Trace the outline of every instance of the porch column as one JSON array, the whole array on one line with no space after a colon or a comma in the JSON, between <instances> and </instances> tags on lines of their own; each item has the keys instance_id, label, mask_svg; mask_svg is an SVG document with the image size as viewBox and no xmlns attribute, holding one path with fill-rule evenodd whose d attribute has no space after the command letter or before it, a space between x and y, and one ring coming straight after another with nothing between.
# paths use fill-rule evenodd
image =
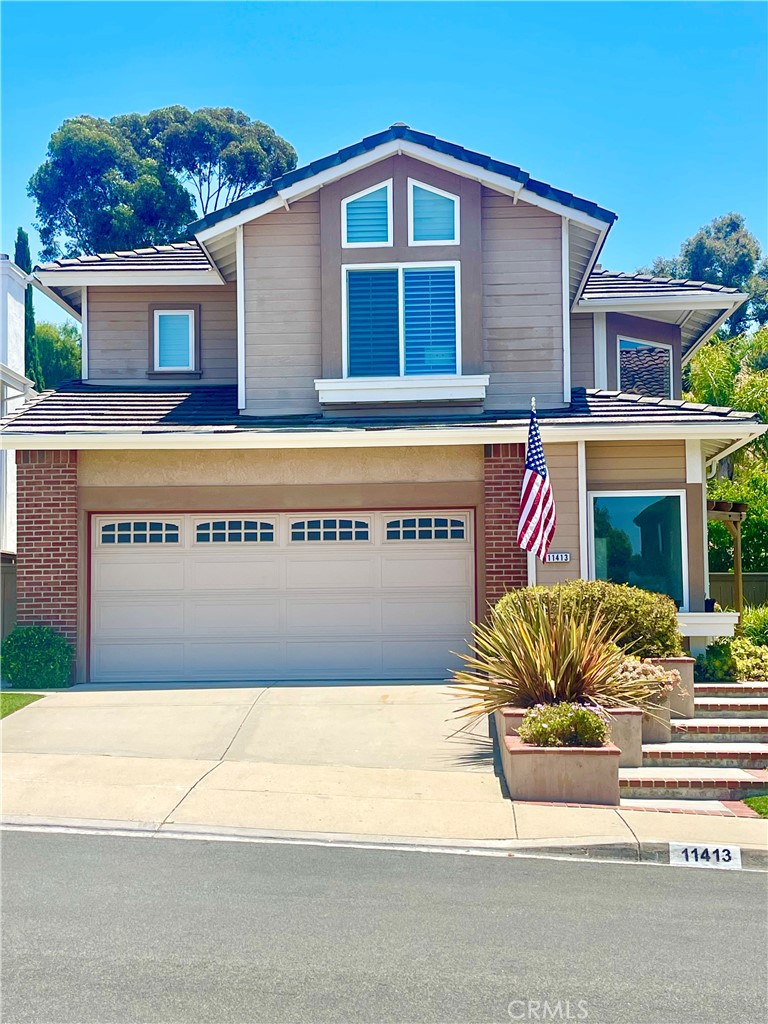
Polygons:
<instances>
[{"instance_id":1,"label":"porch column","mask_svg":"<svg viewBox=\"0 0 768 1024\"><path fill-rule=\"evenodd\" d=\"M525 445L505 444L486 445L484 451L485 578L486 600L495 604L508 590L527 585L527 555L516 544L520 494L525 466Z\"/></svg>"},{"instance_id":2,"label":"porch column","mask_svg":"<svg viewBox=\"0 0 768 1024\"><path fill-rule=\"evenodd\" d=\"M17 624L22 625L48 625L60 632L76 647L77 636L78 556L77 493L77 451L17 451Z\"/></svg>"}]
</instances>

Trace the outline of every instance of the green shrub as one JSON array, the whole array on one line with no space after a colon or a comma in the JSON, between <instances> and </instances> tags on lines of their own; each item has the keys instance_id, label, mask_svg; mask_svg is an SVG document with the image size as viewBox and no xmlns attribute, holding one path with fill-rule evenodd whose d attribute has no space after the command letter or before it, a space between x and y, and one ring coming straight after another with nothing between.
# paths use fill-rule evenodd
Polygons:
<instances>
[{"instance_id":1,"label":"green shrub","mask_svg":"<svg viewBox=\"0 0 768 1024\"><path fill-rule=\"evenodd\" d=\"M620 669L626 655L613 641L613 631L598 609L576 606L566 611L562 595L554 598L540 587L521 591L515 603L500 604L492 610L488 623L475 625L471 653L462 656L466 668L454 673L455 690L462 696L472 701L457 712L469 717L488 714L508 705L526 708L542 704L574 703L595 705L608 708L644 706L654 700L659 684L621 678Z\"/></svg>"},{"instance_id":2,"label":"green shrub","mask_svg":"<svg viewBox=\"0 0 768 1024\"><path fill-rule=\"evenodd\" d=\"M568 703L541 705L528 710L524 716L518 732L521 742L535 746L550 747L574 746L579 747L599 747L606 744L608 737L608 727L606 721L595 711L583 705Z\"/></svg>"},{"instance_id":3,"label":"green shrub","mask_svg":"<svg viewBox=\"0 0 768 1024\"><path fill-rule=\"evenodd\" d=\"M694 671L696 681L704 682L753 681L768 681L768 647L755 644L746 636L722 638L707 647L706 654L697 658Z\"/></svg>"},{"instance_id":4,"label":"green shrub","mask_svg":"<svg viewBox=\"0 0 768 1024\"><path fill-rule=\"evenodd\" d=\"M65 687L70 685L73 655L72 647L63 636L49 626L16 626L3 641L1 650L3 679L12 687L40 689Z\"/></svg>"},{"instance_id":5,"label":"green shrub","mask_svg":"<svg viewBox=\"0 0 768 1024\"><path fill-rule=\"evenodd\" d=\"M604 581L574 580L549 587L541 586L510 591L498 602L497 609L514 609L530 590L539 593L549 604L553 615L558 607L568 612L577 611L589 615L599 611L623 647L636 658L678 656L682 654L682 639L679 631L675 605L671 598L639 589L625 584L616 584Z\"/></svg>"},{"instance_id":6,"label":"green shrub","mask_svg":"<svg viewBox=\"0 0 768 1024\"><path fill-rule=\"evenodd\" d=\"M768 681L768 647L755 644L746 636L734 637L730 646L736 663L738 679L746 681Z\"/></svg>"},{"instance_id":7,"label":"green shrub","mask_svg":"<svg viewBox=\"0 0 768 1024\"><path fill-rule=\"evenodd\" d=\"M742 626L744 635L754 644L761 646L768 646L768 605L746 607L742 617Z\"/></svg>"}]
</instances>

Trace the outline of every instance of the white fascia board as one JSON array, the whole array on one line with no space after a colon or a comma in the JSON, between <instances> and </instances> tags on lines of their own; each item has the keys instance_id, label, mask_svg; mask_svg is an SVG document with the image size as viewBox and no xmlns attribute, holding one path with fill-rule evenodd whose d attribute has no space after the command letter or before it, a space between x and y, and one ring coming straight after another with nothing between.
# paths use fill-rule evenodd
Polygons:
<instances>
[{"instance_id":1,"label":"white fascia board","mask_svg":"<svg viewBox=\"0 0 768 1024\"><path fill-rule=\"evenodd\" d=\"M739 301L723 311L723 312L706 330L698 339L694 345L690 347L686 353L682 358L682 366L686 365L696 353L731 315L742 305L742 301Z\"/></svg>"},{"instance_id":2,"label":"white fascia board","mask_svg":"<svg viewBox=\"0 0 768 1024\"><path fill-rule=\"evenodd\" d=\"M523 187L517 194L519 199L531 205L536 206L580 224L602 231L610 229L611 225L602 220L593 217L579 210L539 196Z\"/></svg>"},{"instance_id":3,"label":"white fascia board","mask_svg":"<svg viewBox=\"0 0 768 1024\"><path fill-rule=\"evenodd\" d=\"M608 233L612 226L611 224L604 224L596 241L590 258L583 274L570 308L575 311L591 274L603 248Z\"/></svg>"},{"instance_id":4,"label":"white fascia board","mask_svg":"<svg viewBox=\"0 0 768 1024\"><path fill-rule=\"evenodd\" d=\"M31 434L13 433L7 428L1 439L3 448L26 450L94 450L301 449L418 447L439 445L462 446L492 443L525 443L529 425L521 424L507 427L501 426L405 427L390 430L337 427L326 432L300 431L291 432L248 430L211 432L193 431L143 434L127 430L108 433ZM690 438L721 438L724 444L736 438L733 448L742 446L762 434L768 425L752 424L743 430L723 428L722 424L689 425L677 428L662 424L644 425L607 425L598 427L548 426L539 422L544 445L580 441L619 441L648 439L683 440Z\"/></svg>"},{"instance_id":5,"label":"white fascia board","mask_svg":"<svg viewBox=\"0 0 768 1024\"><path fill-rule=\"evenodd\" d=\"M61 296L42 282L34 275L30 275L28 279L31 284L52 301L66 312L70 316L82 323L82 315ZM62 284L62 282L57 282L57 284Z\"/></svg>"},{"instance_id":6,"label":"white fascia board","mask_svg":"<svg viewBox=\"0 0 768 1024\"><path fill-rule=\"evenodd\" d=\"M439 376L428 376L389 378L348 378L315 380L315 388L322 404L338 404L454 400L478 400L484 398L489 381L489 375L453 375Z\"/></svg>"},{"instance_id":7,"label":"white fascia board","mask_svg":"<svg viewBox=\"0 0 768 1024\"><path fill-rule=\"evenodd\" d=\"M86 271L38 271L35 276L37 281L49 287L90 286L139 286L186 285L222 285L226 283L217 268L206 271Z\"/></svg>"},{"instance_id":8,"label":"white fascia board","mask_svg":"<svg viewBox=\"0 0 768 1024\"><path fill-rule=\"evenodd\" d=\"M701 309L721 309L727 305L730 311L740 306L749 296L741 294L703 293L697 292L687 296L659 296L652 298L596 299L580 299L576 307L578 311L586 312L597 309L607 311L626 312L665 309L694 310Z\"/></svg>"}]
</instances>

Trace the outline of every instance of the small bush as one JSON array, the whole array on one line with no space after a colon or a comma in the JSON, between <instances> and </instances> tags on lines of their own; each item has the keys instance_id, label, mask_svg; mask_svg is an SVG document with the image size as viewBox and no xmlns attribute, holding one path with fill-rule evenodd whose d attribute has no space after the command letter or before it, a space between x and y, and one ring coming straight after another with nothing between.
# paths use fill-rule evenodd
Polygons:
<instances>
[{"instance_id":1,"label":"small bush","mask_svg":"<svg viewBox=\"0 0 768 1024\"><path fill-rule=\"evenodd\" d=\"M599 747L606 744L608 736L608 726L603 717L595 711L583 705L568 703L541 705L528 710L524 716L518 732L521 741L529 745L545 747Z\"/></svg>"},{"instance_id":2,"label":"small bush","mask_svg":"<svg viewBox=\"0 0 768 1024\"><path fill-rule=\"evenodd\" d=\"M737 679L747 681L768 681L768 647L753 643L747 636L735 637L731 643L731 650L736 663L737 673Z\"/></svg>"},{"instance_id":3,"label":"small bush","mask_svg":"<svg viewBox=\"0 0 768 1024\"><path fill-rule=\"evenodd\" d=\"M768 647L755 644L746 636L723 638L708 646L705 654L697 659L694 671L696 682L756 681L768 681Z\"/></svg>"},{"instance_id":4,"label":"small bush","mask_svg":"<svg viewBox=\"0 0 768 1024\"><path fill-rule=\"evenodd\" d=\"M2 677L11 686L18 688L44 689L65 687L70 685L73 655L72 647L63 636L49 626L16 626L2 642Z\"/></svg>"},{"instance_id":5,"label":"small bush","mask_svg":"<svg viewBox=\"0 0 768 1024\"><path fill-rule=\"evenodd\" d=\"M616 584L604 581L574 580L549 587L541 586L510 591L498 602L497 609L515 609L531 590L536 592L549 604L552 615L559 606L568 613L577 611L588 616L599 612L624 649L637 658L666 657L682 655L682 639L679 631L675 604L670 597L649 592L624 584Z\"/></svg>"},{"instance_id":6,"label":"small bush","mask_svg":"<svg viewBox=\"0 0 768 1024\"><path fill-rule=\"evenodd\" d=\"M761 646L768 646L768 605L760 605L746 608L742 617L742 626L744 635L754 644Z\"/></svg>"}]
</instances>

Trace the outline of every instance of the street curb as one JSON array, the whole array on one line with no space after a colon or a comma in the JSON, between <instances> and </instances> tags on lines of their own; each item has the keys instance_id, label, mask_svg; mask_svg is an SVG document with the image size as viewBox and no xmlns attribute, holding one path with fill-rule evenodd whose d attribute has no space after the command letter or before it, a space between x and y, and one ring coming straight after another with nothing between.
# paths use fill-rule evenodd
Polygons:
<instances>
[{"instance_id":1,"label":"street curb","mask_svg":"<svg viewBox=\"0 0 768 1024\"><path fill-rule=\"evenodd\" d=\"M8 831L33 831L38 833L96 835L132 838L298 845L331 848L347 848L529 859L562 859L597 862L619 862L669 866L669 843L665 841L630 842L609 837L567 838L537 841L521 840L465 840L413 837L266 830L246 828L165 824L153 822L60 818L41 818L29 816L9 816L0 820L0 829ZM768 872L768 848L741 846L742 865L745 870Z\"/></svg>"}]
</instances>

